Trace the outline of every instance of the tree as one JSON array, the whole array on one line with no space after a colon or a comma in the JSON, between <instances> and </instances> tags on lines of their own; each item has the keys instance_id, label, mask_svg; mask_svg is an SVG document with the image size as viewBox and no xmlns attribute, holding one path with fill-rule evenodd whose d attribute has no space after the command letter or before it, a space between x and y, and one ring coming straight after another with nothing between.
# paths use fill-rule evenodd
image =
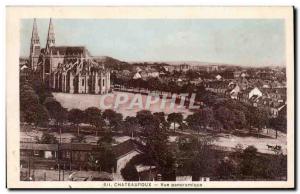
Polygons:
<instances>
[{"instance_id":1,"label":"tree","mask_svg":"<svg viewBox=\"0 0 300 194\"><path fill-rule=\"evenodd\" d=\"M130 135L132 137L134 137L134 134L139 130L140 126L137 118L136 117L132 117L128 116L125 119L124 123L124 127L123 129L125 134Z\"/></svg>"},{"instance_id":2,"label":"tree","mask_svg":"<svg viewBox=\"0 0 300 194\"><path fill-rule=\"evenodd\" d=\"M149 132L145 138L146 146L146 154L147 152L149 158L152 162L151 163L155 164L158 170L162 175L162 180L167 181L173 181L176 179L175 172L175 167L176 159L173 152L172 151L168 145L168 136L166 132L158 127L157 128L153 128L150 134Z\"/></svg>"},{"instance_id":3,"label":"tree","mask_svg":"<svg viewBox=\"0 0 300 194\"><path fill-rule=\"evenodd\" d=\"M108 121L110 129L111 128L118 129L123 118L122 114L118 113L111 109L107 109L103 112L102 117L102 118Z\"/></svg>"},{"instance_id":4,"label":"tree","mask_svg":"<svg viewBox=\"0 0 300 194\"><path fill-rule=\"evenodd\" d=\"M214 114L212 109L210 108L203 108L190 115L186 118L186 121L189 127L193 130L200 132L203 128L207 129L208 126L213 126L213 127L217 124L218 124L214 117Z\"/></svg>"},{"instance_id":5,"label":"tree","mask_svg":"<svg viewBox=\"0 0 300 194\"><path fill-rule=\"evenodd\" d=\"M59 102L56 106L57 110L56 108L56 114L51 116L53 117L51 118L54 118L56 122L56 125L59 129L60 137L60 141L61 143L61 138L62 128L63 130L62 126L63 124L67 119L68 115L68 111L60 105L60 104Z\"/></svg>"},{"instance_id":6,"label":"tree","mask_svg":"<svg viewBox=\"0 0 300 194\"><path fill-rule=\"evenodd\" d=\"M198 181L201 176L206 177L204 176L209 176L209 174L215 167L212 163L213 158L215 158L214 153L210 147L213 141L213 139L209 137L195 137L191 139L192 145L192 151L193 149L192 156L190 162L190 172L192 175L192 179L196 181Z\"/></svg>"},{"instance_id":7,"label":"tree","mask_svg":"<svg viewBox=\"0 0 300 194\"><path fill-rule=\"evenodd\" d=\"M94 126L95 128L95 135L98 136L98 130L102 128L105 123L102 117L101 116L101 110L95 107L89 107L91 108L87 108L84 112L86 120L86 122Z\"/></svg>"},{"instance_id":8,"label":"tree","mask_svg":"<svg viewBox=\"0 0 300 194\"><path fill-rule=\"evenodd\" d=\"M224 128L228 130L235 129L235 123L234 121L236 120L234 112L229 109L229 108L222 106L215 111L215 115L216 119L222 123Z\"/></svg>"},{"instance_id":9,"label":"tree","mask_svg":"<svg viewBox=\"0 0 300 194\"><path fill-rule=\"evenodd\" d=\"M183 131L187 129L188 129L188 125L185 123L183 121L179 127L180 130Z\"/></svg>"},{"instance_id":10,"label":"tree","mask_svg":"<svg viewBox=\"0 0 300 194\"><path fill-rule=\"evenodd\" d=\"M116 158L115 153L114 153L111 145L106 143L102 143L99 147L99 153L96 157L102 170L109 172L112 172L112 168L114 168L116 164Z\"/></svg>"},{"instance_id":11,"label":"tree","mask_svg":"<svg viewBox=\"0 0 300 194\"><path fill-rule=\"evenodd\" d=\"M26 109L36 105L39 104L39 100L38 97L35 92L30 86L26 85L25 85L23 89L21 86L20 97L20 110L22 111L26 111Z\"/></svg>"},{"instance_id":12,"label":"tree","mask_svg":"<svg viewBox=\"0 0 300 194\"><path fill-rule=\"evenodd\" d=\"M168 150L167 149L165 153L160 156L159 161L159 166L161 170L162 178L163 181L176 181L176 161L175 154L172 152Z\"/></svg>"},{"instance_id":13,"label":"tree","mask_svg":"<svg viewBox=\"0 0 300 194\"><path fill-rule=\"evenodd\" d=\"M51 97L47 97L49 98L46 98L44 104L47 109L49 113L50 117L56 121L57 127L58 127L67 120L67 113L66 109L63 108L59 102L55 100ZM60 134L61 132L61 127L60 129Z\"/></svg>"},{"instance_id":14,"label":"tree","mask_svg":"<svg viewBox=\"0 0 300 194\"><path fill-rule=\"evenodd\" d=\"M212 128L216 131L219 131L221 134L222 130L222 123L219 121L215 119L215 121L214 119L212 123L211 124Z\"/></svg>"},{"instance_id":15,"label":"tree","mask_svg":"<svg viewBox=\"0 0 300 194\"><path fill-rule=\"evenodd\" d=\"M215 121L213 110L210 108L204 108L199 110L201 116L200 117L202 121L203 126L206 128L208 126L212 126L212 123L214 123L214 119Z\"/></svg>"},{"instance_id":16,"label":"tree","mask_svg":"<svg viewBox=\"0 0 300 194\"><path fill-rule=\"evenodd\" d=\"M168 136L166 132L160 125L160 119L158 115L154 115L149 111L143 110L138 112L136 117L142 129L141 137L143 138L146 145L145 147L147 155L151 164L154 164L157 168L162 174L163 180L175 180L175 158L173 154L168 145Z\"/></svg>"},{"instance_id":17,"label":"tree","mask_svg":"<svg viewBox=\"0 0 300 194\"><path fill-rule=\"evenodd\" d=\"M160 123L160 127L164 130L168 130L170 126L168 122L166 120L165 113L163 112L156 112L152 115L154 115L154 117L158 118L158 119Z\"/></svg>"},{"instance_id":18,"label":"tree","mask_svg":"<svg viewBox=\"0 0 300 194\"><path fill-rule=\"evenodd\" d=\"M110 144L114 141L112 134L109 130L108 132L105 132L103 136L98 140L97 144L101 146L103 143Z\"/></svg>"},{"instance_id":19,"label":"tree","mask_svg":"<svg viewBox=\"0 0 300 194\"><path fill-rule=\"evenodd\" d=\"M191 80L195 79L200 77L198 72L197 72L193 70L188 70L186 73L187 78L189 78Z\"/></svg>"},{"instance_id":20,"label":"tree","mask_svg":"<svg viewBox=\"0 0 300 194\"><path fill-rule=\"evenodd\" d=\"M238 101L230 99L221 99L217 101L216 101L213 106L214 110L214 115L216 120L223 124L223 128L228 130L237 129L241 129L248 126L251 123L255 122L255 118L252 119L254 112L253 113L254 107L250 106L247 106L243 104Z\"/></svg>"},{"instance_id":21,"label":"tree","mask_svg":"<svg viewBox=\"0 0 300 194\"><path fill-rule=\"evenodd\" d=\"M67 109L66 109L62 107L57 113L57 116L55 116L55 121L56 119L57 124L59 127L65 122L68 120L68 113Z\"/></svg>"},{"instance_id":22,"label":"tree","mask_svg":"<svg viewBox=\"0 0 300 194\"><path fill-rule=\"evenodd\" d=\"M174 129L174 133L175 131L175 123L178 123L180 126L183 121L183 115L180 113L172 113L170 114L169 114L167 119L169 123L170 122L173 123Z\"/></svg>"},{"instance_id":23,"label":"tree","mask_svg":"<svg viewBox=\"0 0 300 194\"><path fill-rule=\"evenodd\" d=\"M85 119L83 111L82 111L79 109L71 109L68 114L68 120L72 123L77 126L77 135L79 135L80 131L79 132L80 128L79 130L79 124L83 122L82 121L86 120Z\"/></svg>"},{"instance_id":24,"label":"tree","mask_svg":"<svg viewBox=\"0 0 300 194\"><path fill-rule=\"evenodd\" d=\"M266 167L264 176L267 178L278 179L276 180L283 178L281 177L286 177L287 171L286 172L287 167L287 163L286 161L287 157L282 154L277 154L277 153L270 158L268 157L261 158L266 161L267 161L267 169Z\"/></svg>"},{"instance_id":25,"label":"tree","mask_svg":"<svg viewBox=\"0 0 300 194\"><path fill-rule=\"evenodd\" d=\"M173 93L179 93L180 92L180 88L176 82L175 81L171 81L167 84L168 86L167 91Z\"/></svg>"},{"instance_id":26,"label":"tree","mask_svg":"<svg viewBox=\"0 0 300 194\"><path fill-rule=\"evenodd\" d=\"M87 165L89 168L90 169L96 171L98 167L99 168L101 169L101 167L99 162L96 158L95 153L88 153L88 156ZM99 171L101 171L100 169Z\"/></svg>"},{"instance_id":27,"label":"tree","mask_svg":"<svg viewBox=\"0 0 300 194\"><path fill-rule=\"evenodd\" d=\"M124 180L129 181L139 181L139 175L134 165L129 162L121 171L122 177L123 175Z\"/></svg>"},{"instance_id":28,"label":"tree","mask_svg":"<svg viewBox=\"0 0 300 194\"><path fill-rule=\"evenodd\" d=\"M243 111L239 110L234 110L233 113L234 111L234 116L235 120L234 121L236 128L240 128L238 129L244 128L247 124L246 116L245 115Z\"/></svg>"},{"instance_id":29,"label":"tree","mask_svg":"<svg viewBox=\"0 0 300 194\"><path fill-rule=\"evenodd\" d=\"M160 84L160 80L157 78L150 78L148 81L148 89L152 91L159 90Z\"/></svg>"},{"instance_id":30,"label":"tree","mask_svg":"<svg viewBox=\"0 0 300 194\"><path fill-rule=\"evenodd\" d=\"M284 114L279 114L278 117L270 119L270 123L271 127L273 127L275 130L275 134L276 132L275 136L277 140L278 135L278 131L280 131L286 133L287 125L287 118L286 113Z\"/></svg>"},{"instance_id":31,"label":"tree","mask_svg":"<svg viewBox=\"0 0 300 194\"><path fill-rule=\"evenodd\" d=\"M153 132L158 129L160 129L160 123L158 118L153 115L150 111L146 110L138 111L136 117L142 129L142 134L140 134L144 137L147 137Z\"/></svg>"},{"instance_id":32,"label":"tree","mask_svg":"<svg viewBox=\"0 0 300 194\"><path fill-rule=\"evenodd\" d=\"M60 103L52 98L46 98L44 104L48 110L51 118L56 119L57 117L57 113L61 111L62 107Z\"/></svg>"},{"instance_id":33,"label":"tree","mask_svg":"<svg viewBox=\"0 0 300 194\"><path fill-rule=\"evenodd\" d=\"M218 98L216 94L212 92L208 91L206 91L204 85L203 87L202 85L197 87L196 100L200 100L204 102L206 105L211 106L215 105L215 102L216 104Z\"/></svg>"},{"instance_id":34,"label":"tree","mask_svg":"<svg viewBox=\"0 0 300 194\"><path fill-rule=\"evenodd\" d=\"M25 121L29 123L34 123L36 126L41 125L48 122L49 118L49 115L47 109L43 106L39 104L33 104L29 106L28 107L25 111L22 111L25 113L24 116Z\"/></svg>"},{"instance_id":35,"label":"tree","mask_svg":"<svg viewBox=\"0 0 300 194\"><path fill-rule=\"evenodd\" d=\"M257 108L254 114L255 114L255 121L256 119L255 126L258 127L260 129L268 125L268 120L269 116L268 111L264 108Z\"/></svg>"},{"instance_id":36,"label":"tree","mask_svg":"<svg viewBox=\"0 0 300 194\"><path fill-rule=\"evenodd\" d=\"M38 75L38 73L32 76L33 77L31 82L32 86L39 98L39 102L42 104L43 104L46 98L49 97L53 97L53 94L52 96L51 91L49 87L40 79L40 75Z\"/></svg>"},{"instance_id":37,"label":"tree","mask_svg":"<svg viewBox=\"0 0 300 194\"><path fill-rule=\"evenodd\" d=\"M253 176L254 174L255 168L256 168L260 165L257 162L257 148L256 148L253 146L249 146L243 151L241 163L240 164L241 174L245 176Z\"/></svg>"},{"instance_id":38,"label":"tree","mask_svg":"<svg viewBox=\"0 0 300 194\"><path fill-rule=\"evenodd\" d=\"M216 171L216 175L221 179L235 179L236 177L236 172L237 168L236 164L233 160L226 156L223 159L219 161Z\"/></svg>"},{"instance_id":39,"label":"tree","mask_svg":"<svg viewBox=\"0 0 300 194\"><path fill-rule=\"evenodd\" d=\"M187 123L190 128L191 129L195 131L200 132L201 128L201 124L200 117L199 113L196 112L191 115L188 115L186 119L185 119Z\"/></svg>"},{"instance_id":40,"label":"tree","mask_svg":"<svg viewBox=\"0 0 300 194\"><path fill-rule=\"evenodd\" d=\"M136 113L136 117L140 125L144 127L144 126L149 125L151 125L152 119L153 121L153 116L151 112L147 110L142 110Z\"/></svg>"},{"instance_id":41,"label":"tree","mask_svg":"<svg viewBox=\"0 0 300 194\"><path fill-rule=\"evenodd\" d=\"M40 102L39 96L38 96L36 91L33 88L31 83L27 81L23 81L25 82L20 83L20 113L21 118L20 118L22 122L34 123L37 127L37 125L48 124L49 117L49 113L47 110Z\"/></svg>"},{"instance_id":42,"label":"tree","mask_svg":"<svg viewBox=\"0 0 300 194\"><path fill-rule=\"evenodd\" d=\"M262 128L267 126L269 123L269 116L268 111L264 108L263 108L252 107L248 109L249 112L247 116L248 116L248 120L247 118L250 128L250 132L251 132L253 128L252 127L256 128L256 131L259 138L259 132Z\"/></svg>"},{"instance_id":43,"label":"tree","mask_svg":"<svg viewBox=\"0 0 300 194\"><path fill-rule=\"evenodd\" d=\"M46 132L44 132L39 140L39 138L35 139L37 140L37 143L42 144L57 144L58 142L57 138L53 135Z\"/></svg>"}]
</instances>

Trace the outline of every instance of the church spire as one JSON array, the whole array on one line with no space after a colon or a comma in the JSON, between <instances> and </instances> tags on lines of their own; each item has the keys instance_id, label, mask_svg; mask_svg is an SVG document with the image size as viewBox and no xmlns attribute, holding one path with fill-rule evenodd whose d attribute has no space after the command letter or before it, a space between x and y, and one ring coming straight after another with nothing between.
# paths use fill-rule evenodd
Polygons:
<instances>
[{"instance_id":1,"label":"church spire","mask_svg":"<svg viewBox=\"0 0 300 194\"><path fill-rule=\"evenodd\" d=\"M55 46L55 37L54 28L52 23L52 19L50 17L50 20L49 25L47 38L46 51L49 51L49 48L53 46Z\"/></svg>"},{"instance_id":2,"label":"church spire","mask_svg":"<svg viewBox=\"0 0 300 194\"><path fill-rule=\"evenodd\" d=\"M39 35L38 36L37 25L36 20L34 17L33 27L31 41L32 46L34 44L40 44Z\"/></svg>"},{"instance_id":3,"label":"church spire","mask_svg":"<svg viewBox=\"0 0 300 194\"><path fill-rule=\"evenodd\" d=\"M30 48L30 65L33 70L36 70L37 68L38 56L39 58L40 52L40 41L38 33L36 19L34 19L33 24L32 34Z\"/></svg>"}]
</instances>

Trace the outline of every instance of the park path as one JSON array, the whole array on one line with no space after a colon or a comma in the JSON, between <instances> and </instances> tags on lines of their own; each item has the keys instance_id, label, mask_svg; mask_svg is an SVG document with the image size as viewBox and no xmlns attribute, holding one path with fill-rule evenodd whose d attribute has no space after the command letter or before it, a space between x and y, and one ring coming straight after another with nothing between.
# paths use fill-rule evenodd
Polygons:
<instances>
[{"instance_id":1,"label":"park path","mask_svg":"<svg viewBox=\"0 0 300 194\"><path fill-rule=\"evenodd\" d=\"M272 149L268 149L267 145L276 146L281 146L283 154L287 154L287 137L285 133L279 132L278 131L278 136L276 140L275 135L275 131L271 129L270 128L267 134L267 129L263 129L261 134L270 137L263 137L259 138L252 136L242 137L230 134L226 134L222 133L218 134L218 137L214 140L213 144L221 148L224 148L224 150L234 150L234 149L237 145L241 145L244 149L245 148L249 146L255 146L260 153L275 154L275 153ZM208 134L206 133L199 133L191 131L183 131L177 130L175 131L177 134L186 135L190 135L195 136L199 135L201 136L205 136Z\"/></svg>"}]
</instances>

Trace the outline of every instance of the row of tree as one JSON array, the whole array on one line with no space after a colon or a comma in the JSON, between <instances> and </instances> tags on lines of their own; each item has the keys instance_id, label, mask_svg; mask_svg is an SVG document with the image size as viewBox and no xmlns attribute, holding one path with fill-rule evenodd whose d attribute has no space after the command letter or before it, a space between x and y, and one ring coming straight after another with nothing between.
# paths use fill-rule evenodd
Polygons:
<instances>
[{"instance_id":1,"label":"row of tree","mask_svg":"<svg viewBox=\"0 0 300 194\"><path fill-rule=\"evenodd\" d=\"M33 123L36 125L46 125L51 118L56 123L57 128L67 121L77 126L77 132L79 136L79 123L88 123L94 127L96 135L98 131L107 128L115 130L123 130L128 134L133 135L140 127L137 121L141 115L139 114L135 117L129 117L124 119L122 114L110 109L105 110L102 112L99 108L91 107L83 111L79 109L72 109L68 111L57 101L50 95L46 95L39 90L40 95L37 94L31 85L27 84L22 84L20 90L21 99L20 97L21 120L29 123ZM179 124L179 129L183 130L188 128L198 132L205 131L209 128L220 132L224 129L229 130L255 127L260 129L267 126L272 126L276 129L280 129L284 124L284 119L274 119L270 122L267 110L245 105L237 101L225 99L227 100L217 100L213 106L207 106L196 111L185 119L185 123L181 113L173 113L166 115L162 112L154 114L159 118L160 123L167 131L172 123L175 131L175 124Z\"/></svg>"}]
</instances>

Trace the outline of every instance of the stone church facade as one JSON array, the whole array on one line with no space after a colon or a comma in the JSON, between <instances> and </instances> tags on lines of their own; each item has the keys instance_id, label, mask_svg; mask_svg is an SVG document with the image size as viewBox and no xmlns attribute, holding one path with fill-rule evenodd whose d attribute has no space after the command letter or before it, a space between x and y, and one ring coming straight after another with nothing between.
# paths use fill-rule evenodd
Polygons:
<instances>
[{"instance_id":1,"label":"stone church facade","mask_svg":"<svg viewBox=\"0 0 300 194\"><path fill-rule=\"evenodd\" d=\"M56 46L55 39L54 27L51 19L50 18L46 47L41 49L40 45L40 41L37 29L36 19L34 20L31 41L29 61L32 69L39 74L44 83L54 91L56 92L75 93L106 94L111 90L110 85L110 71L104 68L104 64L101 64L95 61L86 48L82 46Z\"/></svg>"}]
</instances>

